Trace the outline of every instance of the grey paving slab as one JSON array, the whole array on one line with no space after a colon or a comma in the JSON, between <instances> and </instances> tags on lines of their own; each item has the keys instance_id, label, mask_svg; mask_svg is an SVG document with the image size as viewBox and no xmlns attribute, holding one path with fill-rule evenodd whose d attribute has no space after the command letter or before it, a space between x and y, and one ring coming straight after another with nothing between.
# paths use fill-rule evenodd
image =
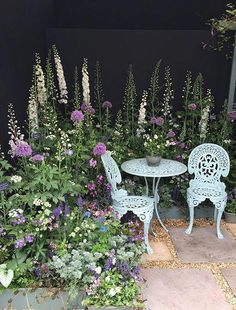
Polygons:
<instances>
[{"instance_id":1,"label":"grey paving slab","mask_svg":"<svg viewBox=\"0 0 236 310\"><path fill-rule=\"evenodd\" d=\"M231 310L231 306L226 301L223 293L217 285L213 276L210 270L184 269L143 269L143 275L147 281L146 286L143 292L143 296L147 301L148 310Z\"/></svg>"},{"instance_id":2,"label":"grey paving slab","mask_svg":"<svg viewBox=\"0 0 236 310\"><path fill-rule=\"evenodd\" d=\"M236 268L231 268L229 269L223 269L221 270L223 275L227 281L233 292L236 297Z\"/></svg>"},{"instance_id":3,"label":"grey paving slab","mask_svg":"<svg viewBox=\"0 0 236 310\"><path fill-rule=\"evenodd\" d=\"M215 227L211 226L207 227L199 227L193 228L192 234L188 235L185 233L185 229L181 228L172 228L169 230L175 248L178 256L181 262L226 262L224 263L232 262L236 262L236 241L231 233L224 229L221 230L225 238L221 240L216 237Z\"/></svg>"}]
</instances>

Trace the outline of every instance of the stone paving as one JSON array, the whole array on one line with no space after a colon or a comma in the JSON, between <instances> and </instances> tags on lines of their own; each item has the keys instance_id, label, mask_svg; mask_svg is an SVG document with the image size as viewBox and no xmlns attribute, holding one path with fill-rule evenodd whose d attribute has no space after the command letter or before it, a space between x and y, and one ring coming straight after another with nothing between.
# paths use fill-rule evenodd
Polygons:
<instances>
[{"instance_id":1,"label":"stone paving","mask_svg":"<svg viewBox=\"0 0 236 310\"><path fill-rule=\"evenodd\" d=\"M143 296L146 301L147 310L236 310L236 224L225 224L222 220L222 229L225 239L221 240L217 239L215 232L215 226L212 221L202 220L196 220L191 236L184 233L188 224L183 220L171 220L165 222L170 232L167 233L154 222L154 230L158 233L157 237L150 236L151 241L151 245L154 251L152 255L143 255L143 275L146 280L143 292Z\"/></svg>"}]
</instances>

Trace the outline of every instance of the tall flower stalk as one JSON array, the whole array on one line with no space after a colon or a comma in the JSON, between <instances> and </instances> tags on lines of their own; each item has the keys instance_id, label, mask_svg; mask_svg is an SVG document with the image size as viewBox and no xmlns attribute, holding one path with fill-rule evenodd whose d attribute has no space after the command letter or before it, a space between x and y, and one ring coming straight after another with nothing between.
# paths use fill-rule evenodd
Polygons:
<instances>
[{"instance_id":1,"label":"tall flower stalk","mask_svg":"<svg viewBox=\"0 0 236 310\"><path fill-rule=\"evenodd\" d=\"M170 73L170 69L171 68L167 67L165 69L165 75L164 80L165 78L165 82L164 86L165 86L163 97L163 103L161 111L163 115L165 120L164 124L166 127L166 131L170 129L173 125L172 115L171 112L171 108L170 103L173 98L173 94L174 92L173 87L172 83L173 84L172 78Z\"/></svg>"},{"instance_id":2,"label":"tall flower stalk","mask_svg":"<svg viewBox=\"0 0 236 310\"><path fill-rule=\"evenodd\" d=\"M53 51L54 59L56 70L57 78L58 82L59 92L58 97L59 95L58 102L61 104L67 105L68 103L68 93L67 86L64 74L64 70L62 65L60 57L56 48L56 46L53 46Z\"/></svg>"},{"instance_id":3,"label":"tall flower stalk","mask_svg":"<svg viewBox=\"0 0 236 310\"><path fill-rule=\"evenodd\" d=\"M78 68L79 67L75 66L74 75L74 81L73 96L74 94L73 99L73 105L75 109L79 109L81 103L80 86L79 77Z\"/></svg>"},{"instance_id":4,"label":"tall flower stalk","mask_svg":"<svg viewBox=\"0 0 236 310\"><path fill-rule=\"evenodd\" d=\"M136 133L139 138L145 131L144 126L145 128L146 120L146 110L147 102L148 92L145 90L144 89L141 102L139 111L138 122L138 127Z\"/></svg>"},{"instance_id":5,"label":"tall flower stalk","mask_svg":"<svg viewBox=\"0 0 236 310\"><path fill-rule=\"evenodd\" d=\"M124 109L124 111L126 132L129 136L129 132L134 137L136 124L135 123L135 116L136 98L137 96L135 83L134 78L132 65L129 65L127 81L125 91L123 103Z\"/></svg>"},{"instance_id":6,"label":"tall flower stalk","mask_svg":"<svg viewBox=\"0 0 236 310\"><path fill-rule=\"evenodd\" d=\"M14 109L12 103L10 103L8 107L8 134L10 135L9 146L10 144L10 149L8 153L13 157L15 156L17 147L20 142L24 141L24 134L21 133L21 130L18 124L18 122L16 118Z\"/></svg>"},{"instance_id":7,"label":"tall flower stalk","mask_svg":"<svg viewBox=\"0 0 236 310\"><path fill-rule=\"evenodd\" d=\"M84 62L82 68L82 81L83 97L83 101L88 107L90 104L90 86L89 81L88 64L88 60L86 59L84 59Z\"/></svg>"},{"instance_id":8,"label":"tall flower stalk","mask_svg":"<svg viewBox=\"0 0 236 310\"><path fill-rule=\"evenodd\" d=\"M202 143L206 140L208 131L209 116L212 105L213 105L214 99L211 93L211 90L209 89L208 88L205 100L205 106L202 110L201 117L199 124L199 130L201 142Z\"/></svg>"},{"instance_id":9,"label":"tall flower stalk","mask_svg":"<svg viewBox=\"0 0 236 310\"><path fill-rule=\"evenodd\" d=\"M156 64L154 68L151 76L149 92L149 97L148 101L151 107L151 117L155 117L155 116L158 111L158 100L159 84L159 73L161 61L160 59Z\"/></svg>"}]
</instances>

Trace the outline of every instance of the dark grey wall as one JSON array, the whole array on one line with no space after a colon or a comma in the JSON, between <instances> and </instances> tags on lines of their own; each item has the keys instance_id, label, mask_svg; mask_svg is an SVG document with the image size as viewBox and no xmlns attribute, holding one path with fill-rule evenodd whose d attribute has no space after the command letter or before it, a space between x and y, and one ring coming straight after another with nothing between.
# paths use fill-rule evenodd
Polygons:
<instances>
[{"instance_id":1,"label":"dark grey wall","mask_svg":"<svg viewBox=\"0 0 236 310\"><path fill-rule=\"evenodd\" d=\"M32 75L32 68L34 61L34 56L35 52L39 52L44 57L46 49L45 34L47 27L54 25L54 11L53 0L9 0L5 1L1 1L0 8L0 133L0 144L7 145L7 104L12 101L15 105L17 115L22 124L26 116L26 107Z\"/></svg>"}]
</instances>

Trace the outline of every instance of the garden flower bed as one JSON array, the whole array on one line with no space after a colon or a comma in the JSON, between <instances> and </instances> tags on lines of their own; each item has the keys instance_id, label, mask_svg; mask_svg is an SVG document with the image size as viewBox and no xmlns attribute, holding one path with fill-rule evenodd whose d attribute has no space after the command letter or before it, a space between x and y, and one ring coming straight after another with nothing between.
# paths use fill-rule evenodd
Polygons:
<instances>
[{"instance_id":1,"label":"garden flower bed","mask_svg":"<svg viewBox=\"0 0 236 310\"><path fill-rule=\"evenodd\" d=\"M140 275L140 259L144 251L142 228L135 218L127 217L120 222L120 215L115 213L111 205L111 186L107 183L101 163L100 156L108 150L112 151L115 159L120 163L129 158L157 155L186 162L191 149L202 142L212 142L224 146L233 155L235 151L235 143L232 139L235 114L228 115L226 102L218 116L214 115L214 101L212 93L203 87L203 78L200 73L194 80L189 71L184 83L183 104L182 111L172 112L173 84L170 68L165 68L163 86L159 78L160 62L156 64L152 75L149 91L144 91L138 107L136 88L132 68L130 66L124 97L124 109L117 113L114 126L112 126L112 103L103 96L100 64L96 64L94 92L91 91L87 59L82 66L82 84L76 67L73 96L68 94L62 63L57 50L53 46L53 63L50 55L44 68L37 54L33 74L33 82L30 91L28 110L28 128L24 133L17 121L13 105L8 106L11 162L1 153L0 166L0 240L1 244L0 261L0 282L3 293L0 297L5 302L9 290L46 288L49 292L56 289L67 293L70 301L74 300L79 293L85 292L81 305L90 309L106 307L129 308L141 308L143 304L139 294L143 281ZM173 205L175 199L185 195L190 176L186 175L173 178L160 186L161 197L160 206L165 207ZM144 190L142 182L136 178L130 179L126 178L122 185L132 194L142 194ZM229 191L235 188L235 174L231 173L227 182ZM232 155L232 166L235 167L235 157Z\"/></svg>"}]
</instances>

